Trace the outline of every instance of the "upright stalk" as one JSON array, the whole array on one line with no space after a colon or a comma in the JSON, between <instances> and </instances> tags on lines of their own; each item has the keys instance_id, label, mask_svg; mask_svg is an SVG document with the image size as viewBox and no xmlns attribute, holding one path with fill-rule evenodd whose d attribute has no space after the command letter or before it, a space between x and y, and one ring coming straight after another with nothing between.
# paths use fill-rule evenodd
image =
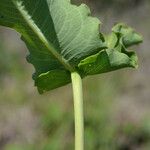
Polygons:
<instances>
[{"instance_id":1,"label":"upright stalk","mask_svg":"<svg viewBox=\"0 0 150 150\"><path fill-rule=\"evenodd\" d=\"M84 150L84 125L83 108L83 97L82 84L82 80L80 76L77 72L73 72L71 73L72 83L73 90L74 104L74 108L75 124L75 150Z\"/></svg>"}]
</instances>

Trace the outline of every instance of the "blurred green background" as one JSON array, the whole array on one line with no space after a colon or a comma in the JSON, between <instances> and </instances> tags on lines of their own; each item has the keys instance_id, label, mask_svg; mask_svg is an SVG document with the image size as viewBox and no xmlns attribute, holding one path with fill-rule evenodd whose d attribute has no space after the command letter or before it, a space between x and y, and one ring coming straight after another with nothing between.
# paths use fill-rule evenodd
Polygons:
<instances>
[{"instance_id":1,"label":"blurred green background","mask_svg":"<svg viewBox=\"0 0 150 150\"><path fill-rule=\"evenodd\" d=\"M85 133L85 150L150 150L150 45L150 0L77 0L73 2L79 4L82 2L87 3L91 9L93 15L99 18L103 24L101 30L106 33L109 33L114 23L119 22L125 22L134 28L144 36L144 43L141 45L136 47L139 58L139 70L126 69L111 73L88 77L83 80L84 92ZM20 39L20 35L14 31L6 28L0 27L0 150L74 150L74 122L73 105L71 85L66 86L49 92L43 95L39 95L30 76L34 71L33 66L27 63L25 57L28 53L25 45Z\"/></svg>"}]
</instances>

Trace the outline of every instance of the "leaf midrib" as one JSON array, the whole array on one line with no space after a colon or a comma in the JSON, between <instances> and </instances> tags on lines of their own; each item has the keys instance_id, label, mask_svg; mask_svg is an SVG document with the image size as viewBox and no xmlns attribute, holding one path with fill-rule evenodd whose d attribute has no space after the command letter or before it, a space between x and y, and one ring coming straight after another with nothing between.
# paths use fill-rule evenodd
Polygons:
<instances>
[{"instance_id":1,"label":"leaf midrib","mask_svg":"<svg viewBox=\"0 0 150 150\"><path fill-rule=\"evenodd\" d=\"M24 5L23 7L22 2L18 2L12 1L17 10L18 10L23 18L27 24L35 34L45 46L58 61L69 71L72 72L76 71L75 70L67 61L65 58L60 55L52 44L48 41L39 28L34 22L29 14L24 10Z\"/></svg>"}]
</instances>

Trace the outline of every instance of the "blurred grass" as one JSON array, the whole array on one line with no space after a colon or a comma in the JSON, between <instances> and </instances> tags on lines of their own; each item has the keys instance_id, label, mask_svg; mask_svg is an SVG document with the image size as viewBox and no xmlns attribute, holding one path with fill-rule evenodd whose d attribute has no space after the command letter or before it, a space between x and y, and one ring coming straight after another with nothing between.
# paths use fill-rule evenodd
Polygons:
<instances>
[{"instance_id":1,"label":"blurred grass","mask_svg":"<svg viewBox=\"0 0 150 150\"><path fill-rule=\"evenodd\" d=\"M129 23L139 30L145 36L145 42L143 46L138 48L142 49L142 52L138 50L141 66L139 70L132 70L128 69L110 73L89 77L83 80L84 92L85 131L85 150L150 150L150 123L149 112L150 84L148 74L150 70L146 65L150 63L149 58L150 54L147 50L149 47L150 34L149 29L150 21L148 21L149 15L147 15L150 10L144 2L139 6L135 6L133 10L131 8L130 12L126 11L119 16L121 14L110 14L110 9L105 15L105 10L101 11L99 10L102 19L107 26L105 28L106 32L114 22L113 18L122 20ZM26 47L20 40L18 34L11 30L0 27L0 150L74 150L74 120L72 94L71 85L66 86L52 91L43 95L39 95L30 76L34 70L32 66L26 63L25 57L26 53ZM102 1L88 1L93 10L100 8ZM115 0L112 0L113 4L113 8L109 6L112 12L117 7L121 5L117 0L115 6ZM140 13L133 19L129 16L132 16L136 13ZM130 5L130 2L126 1L126 5ZM145 20L145 21L141 23L141 18ZM93 5L99 3L99 5L95 6ZM98 12L94 13L99 16Z\"/></svg>"}]
</instances>

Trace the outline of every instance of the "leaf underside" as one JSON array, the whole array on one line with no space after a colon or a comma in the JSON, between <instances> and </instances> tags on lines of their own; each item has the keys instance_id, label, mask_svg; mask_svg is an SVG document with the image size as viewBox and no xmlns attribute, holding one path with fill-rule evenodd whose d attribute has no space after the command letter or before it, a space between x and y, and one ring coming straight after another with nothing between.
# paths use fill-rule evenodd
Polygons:
<instances>
[{"instance_id":1,"label":"leaf underside","mask_svg":"<svg viewBox=\"0 0 150 150\"><path fill-rule=\"evenodd\" d=\"M82 4L79 6L72 5L69 0L4 0L0 0L0 25L12 28L21 34L21 39L25 42L30 53L27 57L27 61L33 64L35 68L35 72L33 78L35 81L35 85L37 86L40 93L51 90L64 85L70 83L70 73L74 71L78 71L82 77L90 75L98 74L115 70L122 68L129 67L137 68L137 57L135 53L127 50L128 47L138 43L142 42L142 37L136 33L133 29L123 24L118 24L112 29L112 33L108 36L103 36L99 31L100 24L101 24L99 20L90 16L90 10L86 5Z\"/></svg>"}]
</instances>

